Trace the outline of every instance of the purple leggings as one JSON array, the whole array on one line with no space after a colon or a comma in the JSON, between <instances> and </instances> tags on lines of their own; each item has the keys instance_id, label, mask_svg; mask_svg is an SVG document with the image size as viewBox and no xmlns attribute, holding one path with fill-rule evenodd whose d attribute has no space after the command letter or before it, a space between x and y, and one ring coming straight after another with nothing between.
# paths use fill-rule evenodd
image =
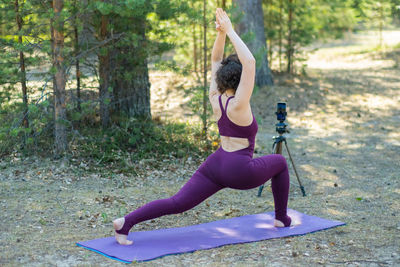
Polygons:
<instances>
[{"instance_id":1,"label":"purple leggings","mask_svg":"<svg viewBox=\"0 0 400 267\"><path fill-rule=\"evenodd\" d=\"M289 188L289 175L286 160L282 155L276 154L267 155L252 159L252 151L245 148L234 152L227 152L220 147L203 162L199 168L181 189L172 197L152 201L125 216L125 224L117 233L127 235L132 227L138 223L165 215L181 213L194 207L218 191L226 187L243 190L255 188L263 184L272 177L271 183L275 207L275 218L283 222L285 226L290 225L291 218L287 216L287 207Z\"/></svg>"}]
</instances>

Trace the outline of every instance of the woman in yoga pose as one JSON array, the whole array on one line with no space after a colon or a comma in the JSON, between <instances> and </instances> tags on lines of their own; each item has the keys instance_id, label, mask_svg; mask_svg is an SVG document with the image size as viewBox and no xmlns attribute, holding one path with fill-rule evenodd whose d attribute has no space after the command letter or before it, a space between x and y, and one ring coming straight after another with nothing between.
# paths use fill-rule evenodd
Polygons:
<instances>
[{"instance_id":1,"label":"woman in yoga pose","mask_svg":"<svg viewBox=\"0 0 400 267\"><path fill-rule=\"evenodd\" d=\"M289 188L289 175L286 160L283 156L276 154L267 155L252 159L258 126L251 109L250 102L255 80L255 59L247 47L234 30L227 13L218 7L216 14L216 27L218 32L212 53L212 71L209 97L215 115L219 118L218 123L219 132L221 136L221 146L206 159L182 188L173 197L152 201L123 217L113 221L116 240L122 245L129 245L134 242L126 239L131 228L138 223L165 215L181 213L194 207L202 202L207 198L226 187L243 190L257 187L263 184L272 177L271 183L275 207L275 219L274 223L276 227L286 227L291 225L291 219L287 214L287 207ZM230 38L237 53L222 60L226 35Z\"/></svg>"}]
</instances>

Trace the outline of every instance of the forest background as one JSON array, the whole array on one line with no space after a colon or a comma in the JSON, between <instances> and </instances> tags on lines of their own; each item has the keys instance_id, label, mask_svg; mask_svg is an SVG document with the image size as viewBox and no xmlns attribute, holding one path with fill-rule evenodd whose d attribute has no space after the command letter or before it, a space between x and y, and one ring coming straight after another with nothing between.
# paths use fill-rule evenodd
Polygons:
<instances>
[{"instance_id":1,"label":"forest background","mask_svg":"<svg viewBox=\"0 0 400 267\"><path fill-rule=\"evenodd\" d=\"M272 90L273 76L287 74L300 76L307 75L306 58L312 50L304 48L316 41L323 42L341 37L345 34L372 28L378 30L382 41L382 30L399 24L400 0L340 0L330 1L326 0L202 1L198 0L184 1L157 0L51 1L38 0L26 1L1 1L0 3L0 127L0 156L9 156L16 153L23 155L52 155L56 157L84 157L100 162L117 162L120 168L125 167L119 157L129 158L134 162L150 155L157 156L169 155L180 157L193 153L207 154L219 145L218 136L215 126L210 123L211 109L207 95L210 71L210 54L215 35L215 10L217 6L227 9L238 32L249 45L257 60L257 84L255 90ZM187 105L199 120L175 120L170 116L151 113L150 75L161 72L186 78L187 84L179 89L185 93L186 102L176 105ZM226 54L234 52L232 45L227 41ZM384 49L381 40L377 49ZM163 84L163 88L175 85Z\"/></svg>"}]
</instances>

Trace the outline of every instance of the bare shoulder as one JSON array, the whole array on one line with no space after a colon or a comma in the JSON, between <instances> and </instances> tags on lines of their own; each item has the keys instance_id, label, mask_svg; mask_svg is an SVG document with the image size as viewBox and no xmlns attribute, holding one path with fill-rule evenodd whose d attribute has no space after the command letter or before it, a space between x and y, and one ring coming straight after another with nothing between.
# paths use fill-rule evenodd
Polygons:
<instances>
[{"instance_id":1,"label":"bare shoulder","mask_svg":"<svg viewBox=\"0 0 400 267\"><path fill-rule=\"evenodd\" d=\"M244 112L248 110L251 110L251 106L249 101L243 101L243 99L238 98L235 96L229 103L230 107L232 112L236 113L240 113Z\"/></svg>"},{"instance_id":2,"label":"bare shoulder","mask_svg":"<svg viewBox=\"0 0 400 267\"><path fill-rule=\"evenodd\" d=\"M214 109L218 107L219 105L219 98L220 94L216 89L215 91L211 91L209 94L209 99L211 104L213 108Z\"/></svg>"},{"instance_id":3,"label":"bare shoulder","mask_svg":"<svg viewBox=\"0 0 400 267\"><path fill-rule=\"evenodd\" d=\"M231 100L229 104L230 106L227 111L228 118L232 121L238 125L242 126L246 126L250 124L251 123L253 119L251 107L250 103L244 104L242 102L238 102L235 98Z\"/></svg>"}]
</instances>

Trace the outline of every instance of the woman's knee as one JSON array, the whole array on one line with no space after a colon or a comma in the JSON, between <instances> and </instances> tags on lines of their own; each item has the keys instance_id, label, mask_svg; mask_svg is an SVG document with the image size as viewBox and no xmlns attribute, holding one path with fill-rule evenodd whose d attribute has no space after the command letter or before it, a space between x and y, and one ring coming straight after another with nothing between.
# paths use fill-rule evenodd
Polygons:
<instances>
[{"instance_id":1,"label":"woman's knee","mask_svg":"<svg viewBox=\"0 0 400 267\"><path fill-rule=\"evenodd\" d=\"M283 155L279 154L274 154L275 157L278 165L279 166L283 169L281 170L286 170L288 167L286 158Z\"/></svg>"},{"instance_id":2,"label":"woman's knee","mask_svg":"<svg viewBox=\"0 0 400 267\"><path fill-rule=\"evenodd\" d=\"M177 197L176 198L176 195L169 198L172 203L173 203L174 209L174 214L181 213L190 209L196 205L191 205L191 203L189 199L188 199L184 202Z\"/></svg>"}]
</instances>

